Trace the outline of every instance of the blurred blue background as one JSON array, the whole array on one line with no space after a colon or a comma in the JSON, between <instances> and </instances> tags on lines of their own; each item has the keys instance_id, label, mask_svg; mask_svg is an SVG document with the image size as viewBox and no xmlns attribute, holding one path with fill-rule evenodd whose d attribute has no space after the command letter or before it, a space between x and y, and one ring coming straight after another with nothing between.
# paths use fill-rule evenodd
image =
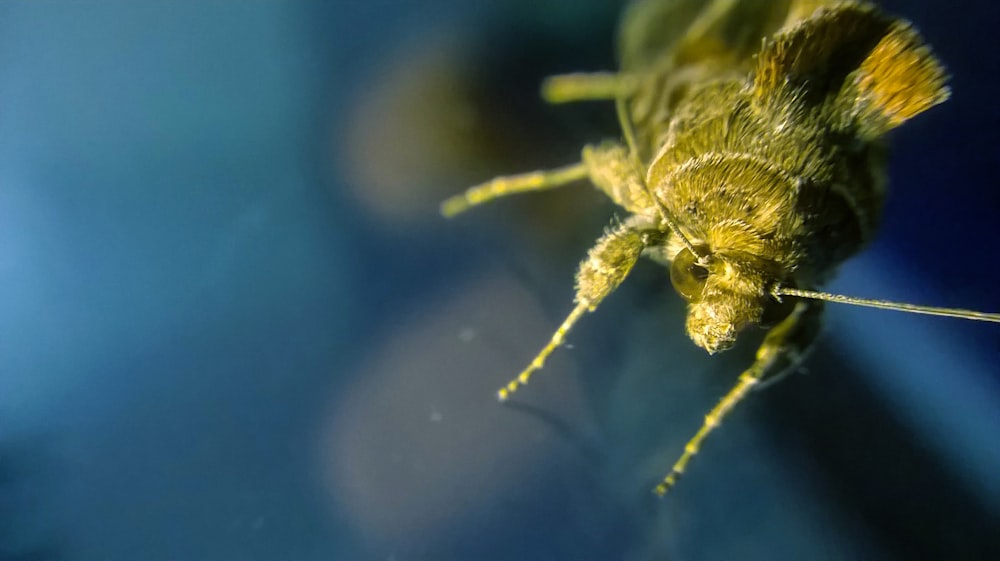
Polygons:
<instances>
[{"instance_id":1,"label":"blurred blue background","mask_svg":"<svg viewBox=\"0 0 1000 561\"><path fill-rule=\"evenodd\" d=\"M557 1L32 2L0 2L0 560L711 559L1000 558L1000 331L991 325L830 306L826 335L806 370L746 402L706 445L679 487L661 502L649 493L712 405L748 363L755 341L710 359L683 335L683 310L662 269L646 262L620 292L575 331L571 343L511 406L496 405L493 392L529 359L569 309L575 265L615 212L593 192L579 187L495 204L449 222L436 215L438 200L493 175L571 163L582 145L616 133L612 108L602 104L546 108L536 96L539 80L555 72L612 69L618 3ZM915 21L953 74L953 98L894 134L890 197L881 236L829 288L852 295L1000 311L997 256L1000 160L1000 54L995 37L1000 10L985 0L960 5L895 0L882 5Z\"/></svg>"}]
</instances>

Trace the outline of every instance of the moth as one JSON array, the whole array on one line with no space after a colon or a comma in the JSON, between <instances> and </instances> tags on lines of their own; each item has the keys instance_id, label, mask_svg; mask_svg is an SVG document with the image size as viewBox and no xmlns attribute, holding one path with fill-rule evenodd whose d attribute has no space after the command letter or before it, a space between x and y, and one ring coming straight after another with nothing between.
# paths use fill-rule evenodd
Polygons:
<instances>
[{"instance_id":1,"label":"moth","mask_svg":"<svg viewBox=\"0 0 1000 561\"><path fill-rule=\"evenodd\" d=\"M546 101L610 100L615 104L623 138L583 147L581 161L558 169L495 178L443 202L440 211L448 218L490 200L517 193L549 189L586 179L629 214L596 242L576 272L575 306L532 362L497 394L504 401L530 379L584 314L591 312L624 281L641 255L666 265L673 287L687 302L686 331L693 342L711 354L729 349L743 331L755 326L769 328L753 362L710 413L654 493L662 496L676 483L707 436L752 389L796 369L817 337L825 301L1000 323L1000 314L864 299L816 291L842 263L873 238L879 225L886 187L886 133L950 97L945 69L912 25L861 1L795 0L641 0L630 5L621 24L619 72L563 75L547 78L541 90Z\"/></svg>"}]
</instances>

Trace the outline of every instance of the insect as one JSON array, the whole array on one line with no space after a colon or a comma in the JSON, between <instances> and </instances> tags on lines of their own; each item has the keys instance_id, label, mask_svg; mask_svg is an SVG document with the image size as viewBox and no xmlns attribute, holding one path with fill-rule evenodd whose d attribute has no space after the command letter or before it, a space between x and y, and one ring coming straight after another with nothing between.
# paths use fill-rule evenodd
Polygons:
<instances>
[{"instance_id":1,"label":"insect","mask_svg":"<svg viewBox=\"0 0 1000 561\"><path fill-rule=\"evenodd\" d=\"M714 408L655 491L661 497L676 483L707 436L752 389L796 369L816 338L825 301L1000 323L1000 314L864 299L816 291L842 263L872 239L878 227L885 193L885 133L948 98L946 71L909 22L886 15L868 2L812 0L641 0L630 5L621 24L620 72L554 76L543 83L543 97L554 103L582 100L614 100L624 140L584 146L581 161L558 169L495 178L443 202L440 210L449 217L501 196L558 187L585 178L629 214L597 241L577 270L575 306L528 367L497 393L502 401L528 382L582 316L592 311L623 282L641 255L668 266L673 287L687 302L686 332L695 344L712 354L730 348L740 333L753 326L769 328L754 361Z\"/></svg>"}]
</instances>

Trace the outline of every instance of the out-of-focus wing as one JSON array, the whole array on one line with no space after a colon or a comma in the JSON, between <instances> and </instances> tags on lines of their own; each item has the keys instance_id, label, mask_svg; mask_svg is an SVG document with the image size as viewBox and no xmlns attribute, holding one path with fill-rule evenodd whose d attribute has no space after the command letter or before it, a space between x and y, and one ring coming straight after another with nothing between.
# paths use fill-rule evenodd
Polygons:
<instances>
[{"instance_id":1,"label":"out-of-focus wing","mask_svg":"<svg viewBox=\"0 0 1000 561\"><path fill-rule=\"evenodd\" d=\"M623 129L629 130L634 138L639 159L647 162L655 153L676 104L694 88L721 79L738 79L748 76L753 67L754 56L761 49L764 39L814 13L820 7L844 2L836 0L634 0L626 10L619 29L620 72L629 77L632 86L625 97L621 116Z\"/></svg>"}]
</instances>

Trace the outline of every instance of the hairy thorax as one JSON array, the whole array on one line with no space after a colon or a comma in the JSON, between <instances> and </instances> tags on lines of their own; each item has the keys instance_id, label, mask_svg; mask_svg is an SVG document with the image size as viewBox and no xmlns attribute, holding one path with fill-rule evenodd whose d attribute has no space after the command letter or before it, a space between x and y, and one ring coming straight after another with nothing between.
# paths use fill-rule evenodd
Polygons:
<instances>
[{"instance_id":1,"label":"hairy thorax","mask_svg":"<svg viewBox=\"0 0 1000 561\"><path fill-rule=\"evenodd\" d=\"M753 103L750 90L740 81L717 81L692 91L678 103L673 119L666 126L664 143L650 163L646 180L654 195L674 218L683 234L700 249L697 261L679 255L685 246L676 242L668 243L667 256L677 268L705 280L691 296L686 331L697 344L710 352L727 349L746 325L762 325L770 309L780 305L770 297L771 286L811 286L823 281L841 262L861 248L874 232L885 189L880 170L881 145L878 141L864 142L830 127L823 105L783 107Z\"/></svg>"}]
</instances>

